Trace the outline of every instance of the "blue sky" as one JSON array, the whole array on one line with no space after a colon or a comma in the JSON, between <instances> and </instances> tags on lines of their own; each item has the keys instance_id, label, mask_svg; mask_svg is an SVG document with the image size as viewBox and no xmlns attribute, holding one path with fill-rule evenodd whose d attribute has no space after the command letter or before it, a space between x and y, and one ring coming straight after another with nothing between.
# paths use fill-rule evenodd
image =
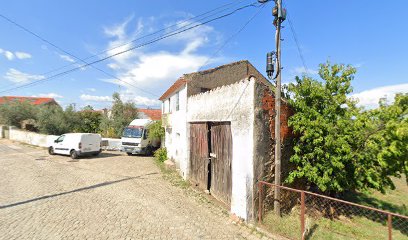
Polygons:
<instances>
[{"instance_id":1,"label":"blue sky","mask_svg":"<svg viewBox=\"0 0 408 240\"><path fill-rule=\"evenodd\" d=\"M265 53L274 49L274 28L272 24L271 3L263 8L247 8L233 15L184 33L99 63L94 65L110 74L105 74L90 67L29 87L2 93L0 95L52 96L64 106L74 102L78 108L90 104L96 108L109 107L111 94L118 90L124 99L134 101L139 107L158 106L158 97L182 74L248 58L263 74L265 67ZM358 1L284 0L291 20L295 28L302 52L310 75L317 78L316 71L319 64L329 60L333 63L353 64L359 70L353 83L355 96L359 97L362 105L374 107L379 97L386 96L390 98L397 92L408 92L408 60L407 1L399 0L389 2L362 0ZM228 1L220 0L192 1L183 0L171 1L120 1L80 0L62 1L40 0L36 1L8 0L2 2L0 13L78 57L85 58L173 24L180 24L187 19L234 1L236 7L254 2L249 0ZM46 74L51 70L72 64L60 72L79 65L71 57L36 38L0 17L0 91L45 78L59 71ZM288 21L284 22L282 51L283 61L283 82L289 82L305 71L289 26ZM214 56L212 55L257 12L261 11L249 25ZM130 47L125 46L98 56L102 57ZM119 83L112 75L130 84Z\"/></svg>"}]
</instances>

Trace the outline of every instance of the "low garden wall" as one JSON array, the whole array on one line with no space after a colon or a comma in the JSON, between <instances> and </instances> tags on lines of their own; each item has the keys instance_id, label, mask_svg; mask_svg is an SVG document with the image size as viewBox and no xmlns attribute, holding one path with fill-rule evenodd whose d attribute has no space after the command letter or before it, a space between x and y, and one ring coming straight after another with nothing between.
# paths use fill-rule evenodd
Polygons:
<instances>
[{"instance_id":1,"label":"low garden wall","mask_svg":"<svg viewBox=\"0 0 408 240\"><path fill-rule=\"evenodd\" d=\"M46 135L22 130L15 127L10 127L9 134L9 139L15 141L22 142L27 144L32 145L43 147L47 147L51 145L52 143L59 136L53 135ZM102 140L107 142L107 145L102 149L114 151L116 150L120 150L121 144L121 139L106 138L102 138ZM4 130L4 126L0 126L0 138L2 138Z\"/></svg>"},{"instance_id":2,"label":"low garden wall","mask_svg":"<svg viewBox=\"0 0 408 240\"><path fill-rule=\"evenodd\" d=\"M30 132L18 129L14 127L10 127L9 134L9 139L15 141L21 142L32 145L43 147L47 147L51 145L51 144L58 136L53 135L49 135L39 134L34 132Z\"/></svg>"}]
</instances>

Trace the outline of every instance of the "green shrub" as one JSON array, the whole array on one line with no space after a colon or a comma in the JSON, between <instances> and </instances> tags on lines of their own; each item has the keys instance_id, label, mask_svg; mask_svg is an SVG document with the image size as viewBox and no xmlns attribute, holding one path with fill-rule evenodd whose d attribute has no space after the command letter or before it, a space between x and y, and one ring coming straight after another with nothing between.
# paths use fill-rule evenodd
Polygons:
<instances>
[{"instance_id":1,"label":"green shrub","mask_svg":"<svg viewBox=\"0 0 408 240\"><path fill-rule=\"evenodd\" d=\"M155 151L154 156L158 161L163 162L167 160L167 149L165 148L159 148L159 149Z\"/></svg>"},{"instance_id":2,"label":"green shrub","mask_svg":"<svg viewBox=\"0 0 408 240\"><path fill-rule=\"evenodd\" d=\"M162 122L163 121L160 120L156 121L150 125L149 135L149 139L157 139L155 138L162 139L165 135L165 131L163 127L162 126Z\"/></svg>"}]
</instances>

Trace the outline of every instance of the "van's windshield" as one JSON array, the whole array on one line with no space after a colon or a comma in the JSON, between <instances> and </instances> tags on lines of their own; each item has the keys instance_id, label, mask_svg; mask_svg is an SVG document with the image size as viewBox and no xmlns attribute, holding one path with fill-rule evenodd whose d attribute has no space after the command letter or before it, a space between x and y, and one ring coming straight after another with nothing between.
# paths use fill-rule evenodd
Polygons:
<instances>
[{"instance_id":1,"label":"van's windshield","mask_svg":"<svg viewBox=\"0 0 408 240\"><path fill-rule=\"evenodd\" d=\"M141 138L142 136L143 128L134 128L128 127L124 129L123 133L123 137L130 138Z\"/></svg>"}]
</instances>

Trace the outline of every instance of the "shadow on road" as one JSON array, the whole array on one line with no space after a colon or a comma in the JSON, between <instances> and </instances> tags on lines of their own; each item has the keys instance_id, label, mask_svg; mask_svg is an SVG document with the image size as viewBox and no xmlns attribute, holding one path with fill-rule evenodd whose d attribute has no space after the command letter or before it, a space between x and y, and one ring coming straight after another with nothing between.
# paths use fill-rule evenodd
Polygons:
<instances>
[{"instance_id":1,"label":"shadow on road","mask_svg":"<svg viewBox=\"0 0 408 240\"><path fill-rule=\"evenodd\" d=\"M17 206L37 201L43 200L60 196L78 192L97 188L107 186L109 185L118 183L135 179L144 179L141 177L145 176L154 175L158 174L158 172L151 172L153 173L149 173L133 177L129 177L113 181L109 181L93 185L64 192L48 195L43 196L23 201L5 205L0 206L0 209L3 209Z\"/></svg>"}]
</instances>

